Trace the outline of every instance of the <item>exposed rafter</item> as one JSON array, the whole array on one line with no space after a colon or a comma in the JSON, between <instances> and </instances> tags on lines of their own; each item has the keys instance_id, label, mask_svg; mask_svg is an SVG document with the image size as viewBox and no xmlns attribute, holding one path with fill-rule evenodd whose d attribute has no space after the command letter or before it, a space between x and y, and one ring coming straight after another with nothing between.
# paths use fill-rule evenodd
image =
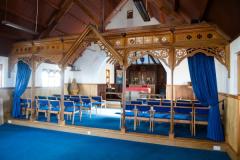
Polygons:
<instances>
[{"instance_id":1,"label":"exposed rafter","mask_svg":"<svg viewBox=\"0 0 240 160\"><path fill-rule=\"evenodd\" d=\"M50 33L56 26L61 18L67 13L73 4L73 1L75 0L66 0L66 2L65 0L61 6L60 10L57 11L56 14L53 15L50 20L48 24L48 25L47 29L42 32L39 37L40 38L47 37Z\"/></svg>"},{"instance_id":2,"label":"exposed rafter","mask_svg":"<svg viewBox=\"0 0 240 160\"><path fill-rule=\"evenodd\" d=\"M42 0L44 1L50 6L55 9L57 10L61 9L59 7L50 1L48 0Z\"/></svg>"},{"instance_id":3,"label":"exposed rafter","mask_svg":"<svg viewBox=\"0 0 240 160\"><path fill-rule=\"evenodd\" d=\"M7 14L11 14L11 15L20 17L21 19L29 23L34 24L36 23L36 21L29 17L23 15L15 10L12 10L8 8L5 8L5 9L0 6L0 11L5 12L7 12ZM37 23L39 24L37 25L43 28L47 28L47 26L42 24Z\"/></svg>"},{"instance_id":4,"label":"exposed rafter","mask_svg":"<svg viewBox=\"0 0 240 160\"><path fill-rule=\"evenodd\" d=\"M95 17L97 16L94 16L90 10L86 7L84 6L86 5L81 4L83 3L79 1L81 0L74 0L75 4L77 4L77 5L87 16L91 18L91 21L92 19L96 26L97 25L99 24L99 20Z\"/></svg>"},{"instance_id":5,"label":"exposed rafter","mask_svg":"<svg viewBox=\"0 0 240 160\"><path fill-rule=\"evenodd\" d=\"M153 5L157 7L160 11L164 13L164 14L174 18L175 20L176 21L180 23L184 23L185 21L185 19L179 14L174 11L174 7L172 5L172 7L164 0L149 0Z\"/></svg>"},{"instance_id":6,"label":"exposed rafter","mask_svg":"<svg viewBox=\"0 0 240 160\"><path fill-rule=\"evenodd\" d=\"M121 0L118 5L111 13L105 20L104 25L106 26L109 22L110 24L111 19L117 14L128 1L129 0Z\"/></svg>"}]
</instances>

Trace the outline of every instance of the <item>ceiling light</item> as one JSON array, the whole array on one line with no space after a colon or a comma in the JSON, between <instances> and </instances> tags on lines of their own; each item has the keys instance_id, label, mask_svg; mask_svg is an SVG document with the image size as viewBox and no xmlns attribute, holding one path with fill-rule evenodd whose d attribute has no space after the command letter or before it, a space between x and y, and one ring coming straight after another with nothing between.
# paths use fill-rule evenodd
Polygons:
<instances>
[{"instance_id":1,"label":"ceiling light","mask_svg":"<svg viewBox=\"0 0 240 160\"><path fill-rule=\"evenodd\" d=\"M11 22L5 20L1 22L3 23L2 24L16 29L29 33L33 35L38 35L38 32L36 32L27 28L24 27Z\"/></svg>"}]
</instances>

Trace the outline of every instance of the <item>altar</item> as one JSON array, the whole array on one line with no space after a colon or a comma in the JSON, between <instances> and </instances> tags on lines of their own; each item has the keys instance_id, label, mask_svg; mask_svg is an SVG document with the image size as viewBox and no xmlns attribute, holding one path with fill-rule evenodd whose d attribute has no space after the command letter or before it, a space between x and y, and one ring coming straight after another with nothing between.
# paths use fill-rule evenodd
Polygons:
<instances>
[{"instance_id":1,"label":"altar","mask_svg":"<svg viewBox=\"0 0 240 160\"><path fill-rule=\"evenodd\" d=\"M132 101L137 99L140 98L140 94L144 93L149 94L151 93L151 87L145 86L130 86L126 88L126 97L127 101Z\"/></svg>"}]
</instances>

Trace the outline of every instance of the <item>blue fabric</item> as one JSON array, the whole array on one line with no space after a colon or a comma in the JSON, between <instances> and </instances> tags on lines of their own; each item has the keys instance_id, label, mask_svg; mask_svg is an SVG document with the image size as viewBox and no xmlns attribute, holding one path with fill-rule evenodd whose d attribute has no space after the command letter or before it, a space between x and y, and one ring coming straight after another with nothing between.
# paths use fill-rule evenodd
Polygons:
<instances>
[{"instance_id":1,"label":"blue fabric","mask_svg":"<svg viewBox=\"0 0 240 160\"><path fill-rule=\"evenodd\" d=\"M216 76L215 66L214 62L214 58L212 57L207 56L201 53L197 54L192 57L189 57L188 60L190 75L194 92L197 98L200 102L201 104L206 105L210 105L209 117L208 122L208 130L207 137L210 139L217 141L224 141L224 137L220 116L220 114L218 102L218 94Z\"/></svg>"},{"instance_id":2,"label":"blue fabric","mask_svg":"<svg viewBox=\"0 0 240 160\"><path fill-rule=\"evenodd\" d=\"M208 116L206 115L196 114L195 119L197 121L206 121L204 122L208 121Z\"/></svg>"},{"instance_id":3,"label":"blue fabric","mask_svg":"<svg viewBox=\"0 0 240 160\"><path fill-rule=\"evenodd\" d=\"M137 116L140 117L150 118L150 113L146 112L140 112L140 114L139 112Z\"/></svg>"},{"instance_id":4,"label":"blue fabric","mask_svg":"<svg viewBox=\"0 0 240 160\"><path fill-rule=\"evenodd\" d=\"M48 106L39 106L39 110L48 110L49 109Z\"/></svg>"},{"instance_id":5,"label":"blue fabric","mask_svg":"<svg viewBox=\"0 0 240 160\"><path fill-rule=\"evenodd\" d=\"M134 117L134 112L125 112L125 116L128 117Z\"/></svg>"},{"instance_id":6,"label":"blue fabric","mask_svg":"<svg viewBox=\"0 0 240 160\"><path fill-rule=\"evenodd\" d=\"M15 119L16 118L20 116L21 116L21 109L20 102L20 98L26 89L30 78L31 72L31 70L28 64L24 63L23 61L19 61L17 65L17 70L16 81L15 88L13 92L13 100L12 115Z\"/></svg>"},{"instance_id":7,"label":"blue fabric","mask_svg":"<svg viewBox=\"0 0 240 160\"><path fill-rule=\"evenodd\" d=\"M0 142L5 145L0 145L0 150L1 160L16 160L20 159L29 160L54 160L58 159L69 160L75 160L79 159L84 160L159 160L230 160L230 159L226 152L193 149L154 144L129 141L116 139L99 137L55 131L6 124L1 126L0 127ZM141 122L141 126L145 125Z\"/></svg>"},{"instance_id":8,"label":"blue fabric","mask_svg":"<svg viewBox=\"0 0 240 160\"><path fill-rule=\"evenodd\" d=\"M164 119L168 119L167 118L169 115L169 113L155 113L154 116L154 118Z\"/></svg>"},{"instance_id":9,"label":"blue fabric","mask_svg":"<svg viewBox=\"0 0 240 160\"><path fill-rule=\"evenodd\" d=\"M174 119L177 120L191 120L191 116L186 114L174 114ZM170 113L168 116L167 114L167 119L170 119L171 117Z\"/></svg>"},{"instance_id":10,"label":"blue fabric","mask_svg":"<svg viewBox=\"0 0 240 160\"><path fill-rule=\"evenodd\" d=\"M52 106L51 111L60 111L60 108L58 107L53 107Z\"/></svg>"}]
</instances>

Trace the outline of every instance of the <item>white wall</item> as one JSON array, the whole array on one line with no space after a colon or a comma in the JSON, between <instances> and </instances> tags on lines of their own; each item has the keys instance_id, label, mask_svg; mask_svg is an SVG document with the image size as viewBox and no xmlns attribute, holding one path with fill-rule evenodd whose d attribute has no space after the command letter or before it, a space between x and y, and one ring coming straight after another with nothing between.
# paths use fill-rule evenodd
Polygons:
<instances>
[{"instance_id":1,"label":"white wall","mask_svg":"<svg viewBox=\"0 0 240 160\"><path fill-rule=\"evenodd\" d=\"M11 77L9 79L8 74L8 69L9 71L8 62L8 57L4 57L0 56L0 64L4 65L3 66L3 80L2 84L3 82L2 86L5 87L13 87L15 83L16 67L15 67L11 73Z\"/></svg>"},{"instance_id":2,"label":"white wall","mask_svg":"<svg viewBox=\"0 0 240 160\"><path fill-rule=\"evenodd\" d=\"M216 74L217 82L218 92L227 93L229 89L228 80L228 72L227 68L216 59L213 60L215 60L215 64Z\"/></svg>"},{"instance_id":3,"label":"white wall","mask_svg":"<svg viewBox=\"0 0 240 160\"><path fill-rule=\"evenodd\" d=\"M87 84L105 84L106 82L106 69L109 69L110 71L110 83L114 83L114 65L108 64L106 63L107 59L105 52L100 50L99 46L97 44L93 44L90 46L84 51L82 56L78 58L78 60L74 63L74 67L75 66L81 70L73 74L73 76L77 81L78 83Z\"/></svg>"},{"instance_id":4,"label":"white wall","mask_svg":"<svg viewBox=\"0 0 240 160\"><path fill-rule=\"evenodd\" d=\"M236 94L238 93L237 88L237 54L240 50L240 36L232 42L230 44L230 71L229 88L229 93L232 94Z\"/></svg>"},{"instance_id":5,"label":"white wall","mask_svg":"<svg viewBox=\"0 0 240 160\"><path fill-rule=\"evenodd\" d=\"M131 27L143 26L150 25L155 25L160 23L154 18L151 18L149 22L144 22L142 18L134 4L133 0L129 0L121 10L113 17L111 21L106 27L106 29L126 28ZM133 19L127 19L127 11L129 10L133 10Z\"/></svg>"}]
</instances>

